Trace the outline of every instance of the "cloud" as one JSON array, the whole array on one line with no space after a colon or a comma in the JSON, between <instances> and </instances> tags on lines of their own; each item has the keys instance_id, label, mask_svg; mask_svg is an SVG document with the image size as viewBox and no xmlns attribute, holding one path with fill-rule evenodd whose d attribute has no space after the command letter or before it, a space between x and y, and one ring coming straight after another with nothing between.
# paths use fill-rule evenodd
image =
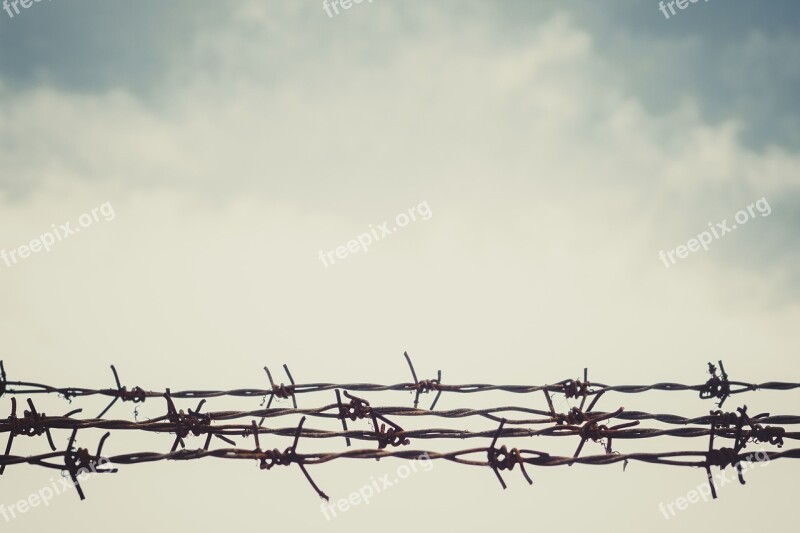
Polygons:
<instances>
[{"instance_id":1,"label":"cloud","mask_svg":"<svg viewBox=\"0 0 800 533\"><path fill-rule=\"evenodd\" d=\"M194 46L207 53L213 42L215 74L189 79L187 67L176 66L172 79L186 82L163 92L157 107L120 88L95 94L80 94L48 87L26 90L4 88L0 94L0 161L5 171L0 180L8 198L20 198L48 181L100 183L106 181L135 190L167 185L215 198L255 195L335 217L373 219L429 196L445 198L458 189L457 207L465 212L491 205L499 223L511 223L555 202L574 220L599 216L622 227L635 219L646 225L659 248L685 240L709 221L721 219L761 196L795 198L798 156L778 148L756 152L741 140L743 125L737 118L711 125L703 120L699 102L687 99L671 114L651 114L636 95L630 94L617 65L601 56L592 35L563 12L540 22L523 42L502 42L476 20L464 17L448 34L441 31L445 13L430 9L419 16L417 35L405 38L404 21L388 18L388 7L370 6L384 34L405 39L403 46L366 48L359 38L348 38L313 55L299 54L294 65L284 65L283 77L271 80L269 68L278 56L260 63L259 54L277 43L294 50L303 39L274 20L298 21L305 13L288 7L281 13L245 4L231 12L229 24L212 30ZM736 238L742 250L773 229L766 225ZM762 260L774 267L791 247L791 237L785 232L786 243ZM369 22L364 9L347 13L356 26ZM264 21L275 33L256 29ZM368 64L376 52L382 60Z\"/></svg>"},{"instance_id":2,"label":"cloud","mask_svg":"<svg viewBox=\"0 0 800 533\"><path fill-rule=\"evenodd\" d=\"M764 195L776 204L775 213L676 266L699 285L708 270L726 265L726 284L736 283L745 294L762 294L760 278L766 271L780 284L770 289L771 297L798 289L791 275L796 238L791 231L797 199L798 157L778 148L757 152L742 142L740 120L709 125L690 98L670 114L652 114L627 87L617 66L599 54L596 40L566 12L541 20L524 41L502 42L478 21L466 18L444 33L442 12L425 11L414 38L405 37L404 21L387 18L386 8L375 15L385 37L406 38L402 46L385 46L376 52L354 37L299 59L274 80L258 54L277 39L293 50L302 39L287 29L257 32L258 23L278 14L246 4L230 14L231 24L213 30L196 48L216 47L214 74L191 79L179 65L172 75L186 84L163 91L157 107L120 88L89 95L45 87L28 90L4 88L0 100L0 158L7 201L26 206L36 199L40 215L54 211L43 198L55 203L70 188L106 190L116 206L134 197L147 206L166 191L181 191L207 208L227 214L218 220L190 217L182 201L159 222L175 228L171 241L199 227L206 233L244 208L295 214L285 220L255 218L256 227L299 227L305 215L321 221L319 232L297 235L314 267L317 250L337 244L417 202L428 200L452 232L453 244L438 243L459 258L474 246L487 262L489 251L509 264L533 266L538 279L556 280L540 287L550 299L563 298L562 318L590 293L596 302L607 302L630 281L619 280L605 289L590 288L620 269L649 272L663 268L656 255L660 249L671 249ZM595 273L564 293L569 273L564 264L579 261ZM32 237L9 216L3 245L12 246ZM356 25L369 21L363 10L350 12ZM154 228L133 240L153 238ZM726 292L722 283L706 290ZM293 21L299 13L279 14ZM377 52L381 59L364 67ZM45 227L56 220L41 217Z\"/></svg>"}]
</instances>

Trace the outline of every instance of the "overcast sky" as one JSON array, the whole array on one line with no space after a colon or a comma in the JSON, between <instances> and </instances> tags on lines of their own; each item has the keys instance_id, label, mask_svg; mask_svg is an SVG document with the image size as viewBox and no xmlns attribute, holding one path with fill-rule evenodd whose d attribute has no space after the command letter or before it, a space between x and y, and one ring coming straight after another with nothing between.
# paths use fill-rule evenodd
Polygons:
<instances>
[{"instance_id":1,"label":"overcast sky","mask_svg":"<svg viewBox=\"0 0 800 533\"><path fill-rule=\"evenodd\" d=\"M800 5L792 1L702 0L666 19L654 1L498 2L373 0L329 17L319 1L53 0L36 3L12 18L0 10L0 249L10 251L104 204L114 211L51 247L9 266L0 259L0 351L10 378L74 386L112 387L109 364L115 363L130 387L187 389L265 387L262 366L288 364L298 382L399 382L411 379L401 353L410 351L419 372L430 378L441 368L446 382L546 383L576 377L588 365L591 378L608 383L703 382L707 362L723 359L732 379L798 381L800 170ZM787 524L795 466L789 459L753 473L746 486L728 485L715 503L697 503L668 522L657 505L683 496L703 481L703 471L649 466L530 469L536 483L530 488L515 469L504 492L489 470L438 463L364 505L326 522L317 499L296 467L274 472L209 460L184 464L142 465L88 483L86 503L68 494L15 520L14 531L41 531L75 519L91 529L117 515L121 532L139 531L157 518L188 529L297 527L363 531L379 522L408 519L385 529L398 532L430 522L470 531L502 521L522 527L565 527L565 523L596 515L595 531L699 529L728 522L743 531L759 523L742 509L758 509ZM393 469L397 463L364 461L313 468L314 480L339 499ZM603 397L603 409L647 410L701 416L714 406L690 393ZM320 256L424 203L432 214L326 267ZM7 506L46 485L51 472L11 466L0 480L0 503ZM668 267L660 257L761 201L748 221ZM755 394L726 406L789 415L798 394ZM458 408L469 402L544 407L541 397L443 395L438 408ZM172 439L112 435L109 453L168 449ZM618 450L705 448L700 440L619 441ZM51 398L47 414L83 407L91 417L103 402ZM43 442L16 440L15 453L42 451ZM163 414L163 402L149 401L139 411L150 417ZM108 416L130 418L133 406L117 405ZM551 442L525 439L514 444L542 450ZM481 421L461 421L454 427L489 430ZM301 397L308 404L330 403L329 395ZM258 408L258 401L213 406ZM411 406L411 397L398 394L394 403Z\"/></svg>"}]
</instances>

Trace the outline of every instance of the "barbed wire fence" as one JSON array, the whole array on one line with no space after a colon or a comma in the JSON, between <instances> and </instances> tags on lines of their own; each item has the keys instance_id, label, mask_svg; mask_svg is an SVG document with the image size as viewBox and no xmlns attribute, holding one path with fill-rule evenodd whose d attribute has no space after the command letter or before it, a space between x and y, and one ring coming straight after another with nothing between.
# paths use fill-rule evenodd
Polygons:
<instances>
[{"instance_id":1,"label":"barbed wire fence","mask_svg":"<svg viewBox=\"0 0 800 533\"><path fill-rule=\"evenodd\" d=\"M518 468L529 485L534 482L526 467L552 467L577 464L600 465L635 462L704 469L713 498L717 497L710 468L736 467L740 484L744 484L742 461L800 458L800 448L781 450L786 440L800 440L800 432L787 431L783 426L800 424L800 415L748 414L746 404L728 413L721 408L729 397L760 390L789 391L800 388L800 383L779 382L751 383L730 380L721 361L708 365L709 378L701 384L658 383L650 385L612 385L590 382L586 368L582 379L569 379L546 385L443 384L441 370L435 379L419 380L408 353L404 353L413 381L391 385L360 383L296 383L287 366L283 366L290 384L276 383L268 367L264 367L269 389L154 391L123 386L115 366L110 366L116 387L104 389L52 386L40 383L8 380L4 364L0 360L0 398L10 396L10 416L0 421L0 434L8 434L5 452L0 458L0 477L8 467L23 464L62 471L71 478L81 499L85 498L78 479L83 472L118 473L118 466L164 461L187 461L212 457L231 460L255 460L263 471L296 464L316 493L328 501L328 495L316 485L307 467L345 459L416 458L425 453L429 459L492 469L504 490L507 486L500 472ZM693 391L705 400L717 400L716 409L692 418L666 413L630 412L621 407L609 412L594 410L599 401L606 393L637 394L649 391ZM442 393L474 394L491 391L543 396L545 410L511 405L480 409L464 408L435 411ZM130 431L175 435L169 451L150 451L104 456L101 451L109 436ZM110 397L110 403L94 418L79 418L80 408L53 417L37 410L31 395L57 395L71 402L75 397ZM612 441L662 437L707 438L705 450L621 453L613 450ZM548 437L574 438L579 442L572 456L555 455L545 451L497 446L501 438ZM480 431L430 427L404 429L397 421L402 417L433 419L478 418L491 421L497 427ZM103 418L118 401L141 404L151 399L165 401L165 414L145 421ZM208 398L262 398L262 410L203 411ZM413 407L374 405L354 393L400 391L415 393ZM478 439L490 442L486 446L440 452L407 448L414 442ZM15 438L45 436L51 452L23 457L12 454ZM344 442L346 450L321 453L299 451L301 439L332 439ZM76 436L81 429L105 430L94 452L76 445ZM299 394L332 392L331 403L315 407L298 407ZM261 449L260 436L292 437L292 445L284 449ZM342 424L341 432L305 426L308 419L336 419ZM556 411L551 395L561 395L581 402L563 414ZM301 416L299 425L280 428L265 426L265 421L287 416ZM60 450L52 436L52 430L71 430L67 444ZM588 440L602 444L605 454L580 455ZM196 409L177 409L175 400L199 399ZM744 450L750 443L772 446L772 450L754 452ZM429 408L419 408L420 396L436 393ZM205 437L201 448L188 448L189 437ZM681 427L641 427L641 421L652 421ZM272 407L274 399L291 400L293 408ZM26 396L27 409L18 415L17 396ZM350 429L348 425L364 420L371 429ZM353 441L369 443L371 448L354 448ZM212 448L213 439L223 442L229 447ZM733 442L731 446L716 446L721 440Z\"/></svg>"}]
</instances>

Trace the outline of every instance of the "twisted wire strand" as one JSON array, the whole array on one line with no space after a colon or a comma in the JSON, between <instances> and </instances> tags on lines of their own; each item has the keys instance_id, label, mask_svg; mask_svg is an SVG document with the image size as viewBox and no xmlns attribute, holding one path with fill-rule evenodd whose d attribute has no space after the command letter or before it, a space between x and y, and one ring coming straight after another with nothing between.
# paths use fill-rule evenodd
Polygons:
<instances>
[{"instance_id":1,"label":"twisted wire strand","mask_svg":"<svg viewBox=\"0 0 800 533\"><path fill-rule=\"evenodd\" d=\"M686 467L705 467L708 463L708 451L641 452L589 455L576 457L558 456L535 450L519 449L525 463L536 466L550 467L576 464L595 465L607 465L627 461ZM296 454L298 460L307 465L318 465L341 459L369 459L397 458L413 460L425 455L431 460L444 460L466 465L486 467L491 465L488 461L464 458L473 455L486 455L492 447L477 447L446 452L405 449L392 450L356 449L330 453L314 453ZM163 461L183 461L203 459L209 457L240 460L260 460L265 452L257 450L234 448L209 449L185 449L167 453L149 452L129 453L104 457L115 465L130 465ZM32 456L20 456L12 455L0 457L0 464L8 466L26 464L61 470L65 466L48 461L64 458L66 452L51 452ZM762 451L764 460L789 459L800 459L800 447L781 451ZM738 453L731 457L735 462L749 460L754 453Z\"/></svg>"},{"instance_id":2,"label":"twisted wire strand","mask_svg":"<svg viewBox=\"0 0 800 533\"><path fill-rule=\"evenodd\" d=\"M144 422L135 422L123 420L89 419L79 419L63 417L52 417L43 421L40 427L52 430L95 429L117 431L141 431L145 432L175 434L181 431L182 424L175 422L152 420ZM632 429L605 429L601 431L601 436L617 439L638 439L664 436L689 438L696 437L709 437L710 428L655 428L637 427ZM447 428L424 428L426 429L405 430L400 433L408 439L463 439L491 437L496 433L495 429L480 431L459 430ZM514 428L504 428L499 436L511 438L550 436L581 436L581 425L554 425L543 429ZM304 428L301 432L302 437L318 439L335 438L350 438L359 440L374 441L380 440L374 430L362 430L334 431L310 428ZM228 424L226 425L205 426L198 430L198 435L217 435L231 437L249 437L254 431L250 424ZM291 436L295 435L296 427L275 428L257 426L255 431L261 435ZM736 438L736 430L732 428L717 429L716 436L732 439ZM0 421L0 434L14 432L14 426L7 421ZM800 440L800 432L781 432L783 439Z\"/></svg>"},{"instance_id":3,"label":"twisted wire strand","mask_svg":"<svg viewBox=\"0 0 800 533\"><path fill-rule=\"evenodd\" d=\"M114 389L96 389L77 387L56 387L39 383L16 381L6 381L7 386L29 388L7 388L6 393L19 395L30 394L56 394L69 398L85 397L98 395L115 398L121 397L121 391ZM549 392L561 392L574 380L565 380L554 384L542 385L511 385L469 384L457 385L439 384L436 390L444 392L463 393L475 393L498 391L521 394L541 392L545 390ZM401 383L389 385L362 383L310 383L294 385L294 394L302 394L329 391L340 389L358 392L417 391L418 383ZM591 382L591 389L585 395L592 396L608 392L631 394L641 393L649 391L688 391L699 392L704 390L705 384L690 385L666 382L647 385L609 385ZM172 391L171 396L176 399L195 399L225 397L259 397L272 396L276 394L272 389L233 389L231 390L194 390ZM753 391L788 391L800 388L800 383L774 381L761 383L749 383L730 380L731 389L728 394L733 395ZM145 398L163 397L166 391L143 391Z\"/></svg>"}]
</instances>

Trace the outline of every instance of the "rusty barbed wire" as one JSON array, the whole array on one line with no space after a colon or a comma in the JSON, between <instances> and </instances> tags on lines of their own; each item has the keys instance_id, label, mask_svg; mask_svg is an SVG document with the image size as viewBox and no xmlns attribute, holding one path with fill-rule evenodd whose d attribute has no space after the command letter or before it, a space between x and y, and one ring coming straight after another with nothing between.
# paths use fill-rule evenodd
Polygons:
<instances>
[{"instance_id":1,"label":"rusty barbed wire","mask_svg":"<svg viewBox=\"0 0 800 533\"><path fill-rule=\"evenodd\" d=\"M714 449L712 436L708 451L687 451L620 453L575 457L552 455L542 451L514 448L510 451L504 446L499 449L495 447L499 432L495 436L490 447L475 448L444 452L399 449L395 450L367 449L328 453L315 453L299 454L296 449L303 420L296 431L293 445L282 452L276 450L262 451L257 443L256 450L241 449L195 450L183 449L166 453L144 452L101 457L100 452L106 436L102 439L96 455L92 457L85 451L68 449L62 452L54 452L33 456L0 456L0 465L6 466L26 464L58 469L67 469L71 475L89 466L107 462L115 466L166 461L197 460L208 457L237 460L257 460L261 469L269 470L271 466L297 464L320 497L328 499L327 495L318 488L309 475L306 466L319 465L342 459L368 459L399 458L412 460L424 455L431 460L443 460L470 466L491 467L505 489L505 483L497 470L512 470L514 465L544 467L553 467L576 464L599 466L625 462L638 462L671 466L705 468L712 487L712 495L716 497L710 469L713 465L723 469L727 466L740 464L744 461L769 461L785 458L800 459L800 448L782 451L764 451L744 453L739 449L722 448ZM48 460L62 458L64 465L49 463ZM521 468L526 481L532 484L532 480L525 470ZM473 455L485 456L485 460L464 457ZM119 470L115 468L104 472L114 473ZM763 460L757 457L758 452L762 454Z\"/></svg>"},{"instance_id":2,"label":"rusty barbed wire","mask_svg":"<svg viewBox=\"0 0 800 533\"><path fill-rule=\"evenodd\" d=\"M99 442L96 454L93 456L84 448L80 448L74 449L74 446L78 430L74 429L72 433L63 457L64 459L64 466L70 477L78 493L81 500L85 500L85 496L79 482L79 477L83 472L108 473L115 473L119 470L115 468L105 469L101 466L109 462L101 457L102 449L105 441L110 436L109 432L105 433ZM99 464L102 468L97 468Z\"/></svg>"},{"instance_id":3,"label":"rusty barbed wire","mask_svg":"<svg viewBox=\"0 0 800 533\"><path fill-rule=\"evenodd\" d=\"M624 454L606 454L576 457L554 455L535 450L521 449L517 451L523 455L523 461L527 464L551 467L581 464L598 466L618 463L626 460L673 466L705 468L709 453L705 451L636 452ZM340 452L297 454L307 465L319 465L340 459L367 459L371 460L387 458L414 459L426 454L432 459L441 459L472 466L491 466L488 462L461 458L466 455L486 455L491 448L481 447L446 452L406 449L387 450L369 449L348 450ZM262 460L263 454L253 450L232 448L207 450L202 449L184 449L166 453L150 452L130 453L104 457L108 462L117 465L129 465L170 460L190 460L211 457L226 459ZM0 463L7 466L25 464L59 469L63 469L63 465L45 464L46 459L63 458L65 452L51 452L33 456L16 456L12 455L0 457ZM782 451L760 451L764 457L763 461L785 458L800 459L800 447ZM755 452L743 453L739 451L733 458L735 462L754 459ZM683 462L674 458L687 458ZM524 457L527 453L533 457ZM697 457L694 461L687 459Z\"/></svg>"},{"instance_id":4,"label":"rusty barbed wire","mask_svg":"<svg viewBox=\"0 0 800 533\"><path fill-rule=\"evenodd\" d=\"M627 385L611 386L588 381L588 369L583 370L583 379L570 379L548 385L442 385L440 369L436 380L419 380L409 355L403 353L415 382L395 385L353 384L297 384L285 363L283 367L291 384L276 384L269 369L264 367L271 388L227 391L166 391L161 393L122 386L116 367L112 366L116 389L59 388L34 383L8 380L3 364L0 360L0 395L11 394L11 414L0 422L0 434L9 433L5 454L0 457L0 475L8 465L27 464L66 471L84 499L77 477L85 470L113 473L118 469L96 469L101 464L127 465L166 460L188 460L212 457L231 459L255 459L263 471L296 463L319 497L329 499L311 477L306 467L341 459L417 458L423 453L434 459L491 468L503 488L507 486L500 472L518 467L528 484L533 483L526 466L599 465L633 461L675 466L689 466L705 469L714 498L716 494L710 468L734 466L743 484L741 460L752 460L754 452L745 452L748 442L783 447L785 440L800 440L800 432L787 431L784 425L800 424L800 416L760 414L749 416L746 404L729 413L720 409L730 395L757 390L792 390L800 384L777 382L754 384L731 381L722 364L708 364L709 380L699 386L664 383L643 386ZM637 393L652 390L694 390L703 399L717 399L719 409L708 411L708 415L693 417L626 410L621 406L612 411L594 411L599 401L608 392ZM443 391L466 393L496 391L519 393L543 392L548 410L514 406L434 411ZM96 419L74 418L80 408L57 417L38 412L30 398L22 417L17 416L16 395L56 393L67 399L97 395L113 398ZM102 457L102 446L112 431L138 431L175 436L169 452L141 452ZM622 453L612 450L612 439L633 440L659 437L708 438L708 450L637 453ZM481 430L438 428L406 429L389 417L415 417L422 416L452 419L479 417L500 424L496 428ZM118 400L138 404L159 395L166 401L166 414L144 421L103 419ZM497 444L500 439L551 437L579 438L577 448L571 457ZM302 437L314 439L344 439L349 448L354 440L375 443L375 448L301 454L296 450ZM490 446L445 452L422 452L408 449L415 440L490 439ZM201 411L208 398L221 396L262 397L262 409L231 411ZM352 393L392 391L415 392L414 407L379 406ZM17 436L46 437L52 452L26 457L11 455L12 442ZM334 389L337 403L311 408L297 409L296 394L325 391ZM82 429L105 430L95 454L74 446L77 432ZM261 436L293 437L292 445L284 449L261 450ZM340 420L342 431L303 427L307 417ZM563 413L557 412L550 393L563 394L565 399L580 399L580 404ZM265 427L265 420L289 415L302 417L295 427ZM53 430L71 430L71 436L65 450L58 451L52 435ZM800 448L780 452L763 451L767 458L800 458ZM585 445L589 440L601 444L604 454L580 456ZM420 394L438 392L429 409L418 409ZM196 409L179 410L174 401L181 399L200 399ZM254 436L255 450L240 448L234 439ZM186 446L189 436L205 436L203 447L191 449ZM672 428L639 426L644 419L683 427ZM271 407L274 399L292 399L293 408ZM370 429L349 429L347 421L372 423ZM733 440L732 447L714 448L715 439ZM233 448L210 449L213 437ZM539 418L508 419L508 413L518 413ZM229 423L241 419L251 419L245 423ZM471 457L476 454L483 454L484 460Z\"/></svg>"},{"instance_id":5,"label":"rusty barbed wire","mask_svg":"<svg viewBox=\"0 0 800 533\"><path fill-rule=\"evenodd\" d=\"M565 394L569 397L588 397L610 392L633 394L651 391L695 391L703 398L719 398L722 404L727 397L756 390L787 391L800 388L800 383L772 381L761 383L752 383L729 380L724 371L721 377L714 375L705 383L692 385L669 382L664 382L647 385L609 385L597 382L590 383L576 379L569 379L550 384L540 385L442 384L439 379L419 381L415 378L415 382L386 385L362 383L318 383L296 384L289 374L291 386L277 385L271 381L271 389L195 390L174 391L170 394L176 399L190 399L222 397L265 397L292 398L294 402L296 395L328 391L338 389L359 392L409 391L421 394L437 390L437 395L432 408L442 392L467 393L477 393L493 391L523 394L545 391ZM39 383L20 381L10 381L4 378L0 387L7 394L58 394L69 400L80 397L101 396L120 398L125 396L124 388L110 389L97 389L78 387L57 387ZM163 397L166 391L137 391L137 398Z\"/></svg>"},{"instance_id":6,"label":"rusty barbed wire","mask_svg":"<svg viewBox=\"0 0 800 533\"><path fill-rule=\"evenodd\" d=\"M102 418L113 406L120 399L124 402L131 401L134 403L140 403L144 402L146 398L146 394L144 390L137 386L130 391L127 390L127 387L121 385L117 371L114 365L111 365L111 369L115 379L117 387L118 395L114 397L108 405L96 418Z\"/></svg>"},{"instance_id":7,"label":"rusty barbed wire","mask_svg":"<svg viewBox=\"0 0 800 533\"><path fill-rule=\"evenodd\" d=\"M440 388L442 376L441 370L438 370L437 378L432 380L418 380L413 364L407 352L404 352L404 356L408 364L414 380L414 389L416 393L414 403L414 408L418 407L419 398L421 394L428 393L434 390L438 391L436 396L431 405L430 410L433 410L442 393L442 389Z\"/></svg>"},{"instance_id":8,"label":"rusty barbed wire","mask_svg":"<svg viewBox=\"0 0 800 533\"><path fill-rule=\"evenodd\" d=\"M328 501L329 497L318 487L309 474L305 467L306 457L297 453L296 450L302 430L302 427L306 419L304 416L300 421L295 431L293 444L282 452L277 449L261 451L259 440L259 434L254 420L252 423L253 434L256 444L255 452L261 469L269 470L276 465L282 465L287 466L293 463L297 464L308 481L320 497Z\"/></svg>"},{"instance_id":9,"label":"rusty barbed wire","mask_svg":"<svg viewBox=\"0 0 800 533\"><path fill-rule=\"evenodd\" d=\"M44 413L38 413L31 398L27 400L30 410L24 411L22 419L17 416L17 407L16 398L11 397L11 413L4 423L8 426L1 432L8 432L9 436L4 454L9 456L15 437L20 436L35 436L46 435L51 450L57 450L50 431L52 428L51 422L55 417L49 417ZM58 418L67 419L72 415L82 411L80 409L76 409ZM0 475L4 475L5 465L0 465Z\"/></svg>"},{"instance_id":10,"label":"rusty barbed wire","mask_svg":"<svg viewBox=\"0 0 800 533\"><path fill-rule=\"evenodd\" d=\"M0 359L0 399L6 393L7 383L7 378L3 361Z\"/></svg>"},{"instance_id":11,"label":"rusty barbed wire","mask_svg":"<svg viewBox=\"0 0 800 533\"><path fill-rule=\"evenodd\" d=\"M491 467L504 490L508 487L499 472L501 470L513 470L516 465L519 465L522 473L527 482L532 486L533 482L529 476L525 469L525 462L520 451L516 448L509 449L504 445L499 449L496 448L497 439L501 436L505 421L501 421L499 426L495 433L491 444L487 451L487 464ZM540 457L547 454L539 454Z\"/></svg>"},{"instance_id":12,"label":"rusty barbed wire","mask_svg":"<svg viewBox=\"0 0 800 533\"><path fill-rule=\"evenodd\" d=\"M718 361L721 375L717 376L717 369L712 363L708 362L708 371L711 377L706 383L700 391L699 395L701 399L718 398L720 401L718 405L721 408L726 399L730 396L731 392L727 373L725 371L722 361Z\"/></svg>"},{"instance_id":13,"label":"rusty barbed wire","mask_svg":"<svg viewBox=\"0 0 800 533\"><path fill-rule=\"evenodd\" d=\"M189 432L196 435L214 436L233 444L223 437L246 437L252 434L251 424L237 424L213 426L197 424L189 429L185 423L161 422L136 422L121 420L91 419L61 419L53 417L48 419L47 426L49 430L94 429L117 431L141 431L150 433L181 434L185 439ZM599 435L598 439L613 438L632 440L664 436L689 438L709 436L710 428L652 428L638 427L634 429L598 426L588 430L582 426L568 425L556 425L542 429L507 427L501 432L503 437L580 436L590 433ZM474 431L445 428L431 428L408 430L389 424L395 430L391 435L411 439L458 439L483 438L494 435L495 430ZM359 430L335 431L309 428L303 430L302 437L318 439L332 439L343 438L379 442L388 435L388 431ZM784 440L800 440L800 432L787 432L784 428L772 427L769 432L776 441L764 440L763 433L751 433L755 442L782 445ZM293 436L294 428L271 428L258 426L258 434L284 436ZM735 428L717 430L717 435L723 438L735 438ZM10 432L7 420L0 420L0 434ZM595 421L605 419L600 414Z\"/></svg>"}]
</instances>

